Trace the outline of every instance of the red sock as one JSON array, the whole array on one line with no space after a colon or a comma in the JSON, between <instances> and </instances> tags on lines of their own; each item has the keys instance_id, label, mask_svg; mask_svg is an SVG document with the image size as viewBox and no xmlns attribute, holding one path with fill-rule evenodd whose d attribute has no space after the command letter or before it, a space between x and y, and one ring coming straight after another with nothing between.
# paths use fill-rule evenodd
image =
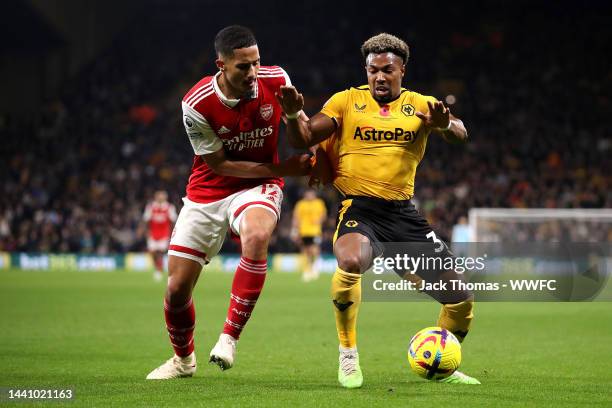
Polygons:
<instances>
[{"instance_id":1,"label":"red sock","mask_svg":"<svg viewBox=\"0 0 612 408\"><path fill-rule=\"evenodd\" d=\"M170 305L166 299L164 299L164 307L166 324L171 343L177 356L186 357L194 351L193 334L195 326L195 309L191 298L185 305L177 307Z\"/></svg>"},{"instance_id":2,"label":"red sock","mask_svg":"<svg viewBox=\"0 0 612 408\"><path fill-rule=\"evenodd\" d=\"M154 264L157 271L163 271L163 255L155 255L154 258Z\"/></svg>"},{"instance_id":3,"label":"red sock","mask_svg":"<svg viewBox=\"0 0 612 408\"><path fill-rule=\"evenodd\" d=\"M266 275L267 265L267 260L252 260L245 257L241 257L240 263L237 269L233 280L230 303L226 320L224 326L223 333L229 334L236 339L238 339L242 330L249 319L263 287Z\"/></svg>"}]
</instances>

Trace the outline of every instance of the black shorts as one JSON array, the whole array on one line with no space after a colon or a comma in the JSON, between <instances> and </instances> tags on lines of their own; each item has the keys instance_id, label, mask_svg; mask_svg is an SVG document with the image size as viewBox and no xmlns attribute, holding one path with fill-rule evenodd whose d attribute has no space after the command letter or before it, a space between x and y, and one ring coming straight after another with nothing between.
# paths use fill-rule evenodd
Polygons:
<instances>
[{"instance_id":1,"label":"black shorts","mask_svg":"<svg viewBox=\"0 0 612 408\"><path fill-rule=\"evenodd\" d=\"M407 247L411 253L444 258L454 256L445 243L438 238L425 218L421 216L409 200L386 200L369 197L357 196L349 197L340 204L336 234L333 241L345 234L357 232L367 237L373 250L373 257L393 257L397 254L404 254ZM451 291L451 293L430 293L425 291L441 303L455 303L466 299L471 295L466 291ZM416 274L428 281L437 278L445 269L422 270ZM396 270L397 275L404 276L406 271ZM386 243L403 243L400 245L383 245Z\"/></svg>"},{"instance_id":2,"label":"black shorts","mask_svg":"<svg viewBox=\"0 0 612 408\"><path fill-rule=\"evenodd\" d=\"M394 256L398 245L384 245L384 243L397 243L408 244L412 252L416 252L437 257L444 257L453 256L446 244L438 238L427 221L418 212L410 200L386 200L372 197L350 196L340 204L337 228L333 241L345 234L356 232L368 237L375 258L383 255L388 258Z\"/></svg>"},{"instance_id":3,"label":"black shorts","mask_svg":"<svg viewBox=\"0 0 612 408\"><path fill-rule=\"evenodd\" d=\"M385 200L371 197L355 196L348 196L340 205L335 239L347 233L359 232L369 238L372 244L390 242L433 243L438 239L427 221L418 212L410 200Z\"/></svg>"},{"instance_id":4,"label":"black shorts","mask_svg":"<svg viewBox=\"0 0 612 408\"><path fill-rule=\"evenodd\" d=\"M319 236L302 236L301 238L301 242L303 246L320 245L321 243L321 237Z\"/></svg>"}]
</instances>

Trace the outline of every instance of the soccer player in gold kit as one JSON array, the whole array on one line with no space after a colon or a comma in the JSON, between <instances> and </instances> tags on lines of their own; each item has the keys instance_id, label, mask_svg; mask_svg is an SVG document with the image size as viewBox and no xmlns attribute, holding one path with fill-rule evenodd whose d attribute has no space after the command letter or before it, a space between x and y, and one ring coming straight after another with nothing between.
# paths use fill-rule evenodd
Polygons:
<instances>
[{"instance_id":1,"label":"soccer player in gold kit","mask_svg":"<svg viewBox=\"0 0 612 408\"><path fill-rule=\"evenodd\" d=\"M319 278L318 266L322 231L322 225L326 219L327 213L326 207L324 201L317 197L315 190L309 189L304 193L304 197L296 203L293 212L293 230L292 234L298 242L301 250L303 261L303 271L302 278L305 283Z\"/></svg>"},{"instance_id":2,"label":"soccer player in gold kit","mask_svg":"<svg viewBox=\"0 0 612 408\"><path fill-rule=\"evenodd\" d=\"M428 137L431 131L439 133L446 142L459 144L467 142L467 131L462 121L451 114L448 108L435 98L410 91L401 86L410 49L403 40L384 32L369 39L360 48L365 59L368 85L351 88L333 95L318 114L307 121L302 113L303 97L294 87L282 87L277 97L287 117L287 130L290 143L296 147L310 147L319 144L327 153L333 163L334 185L346 198L341 202L333 248L339 265L332 279L332 297L340 346L338 379L342 386L349 388L359 388L363 382L356 342L356 322L361 299L361 276L372 264L373 257L378 255L378 244L386 242L420 242L441 243L427 222L416 210L410 200L413 196L416 169L424 154ZM452 304L432 296L442 303L438 325L452 332L461 342L467 334L473 315L473 297L468 293L455 293ZM478 380L458 372L441 381L456 383L479 384Z\"/></svg>"}]
</instances>

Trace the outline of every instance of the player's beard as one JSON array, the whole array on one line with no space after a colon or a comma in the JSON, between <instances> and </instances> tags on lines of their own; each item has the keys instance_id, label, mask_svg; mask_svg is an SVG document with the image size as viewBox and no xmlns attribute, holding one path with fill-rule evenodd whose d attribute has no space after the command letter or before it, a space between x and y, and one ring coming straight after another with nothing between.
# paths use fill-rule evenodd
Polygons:
<instances>
[{"instance_id":1,"label":"player's beard","mask_svg":"<svg viewBox=\"0 0 612 408\"><path fill-rule=\"evenodd\" d=\"M244 98L247 99L253 99L255 96L255 89L253 88L249 89L244 93Z\"/></svg>"},{"instance_id":2,"label":"player's beard","mask_svg":"<svg viewBox=\"0 0 612 408\"><path fill-rule=\"evenodd\" d=\"M255 92L257 84L256 79L252 82L252 86L248 86L248 85L244 88L246 88L243 94L243 98L248 99L253 99L255 96Z\"/></svg>"},{"instance_id":3,"label":"player's beard","mask_svg":"<svg viewBox=\"0 0 612 408\"><path fill-rule=\"evenodd\" d=\"M385 104L391 102L393 99L391 93L386 94L388 95L383 96L379 96L373 95L374 98L377 102Z\"/></svg>"},{"instance_id":4,"label":"player's beard","mask_svg":"<svg viewBox=\"0 0 612 408\"><path fill-rule=\"evenodd\" d=\"M380 104L387 104L393 101L393 93L390 87L386 87L378 86L375 85L374 88L371 88L371 94L374 99ZM376 88L383 88L387 92L382 95L378 94Z\"/></svg>"}]
</instances>

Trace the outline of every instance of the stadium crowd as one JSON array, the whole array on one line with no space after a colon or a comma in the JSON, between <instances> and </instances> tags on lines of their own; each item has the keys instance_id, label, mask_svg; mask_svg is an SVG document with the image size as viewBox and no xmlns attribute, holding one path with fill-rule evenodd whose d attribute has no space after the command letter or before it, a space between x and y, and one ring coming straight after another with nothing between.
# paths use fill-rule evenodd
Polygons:
<instances>
[{"instance_id":1,"label":"stadium crowd","mask_svg":"<svg viewBox=\"0 0 612 408\"><path fill-rule=\"evenodd\" d=\"M366 81L359 49L361 42L374 32L387 31L404 37L412 48L404 86L446 101L454 113L465 121L471 140L466 146L451 146L432 134L424 160L417 171L415 202L442 237L449 240L453 225L473 207L595 208L612 207L612 139L605 118L612 117L612 74L606 49L610 39L603 15L581 10L581 24L571 24L578 17L562 10L547 20L535 6L528 17L512 6L504 13L484 9L474 14L463 8L450 9L445 19L471 18L460 30L431 30L426 23L415 20L407 30L402 21L367 26L354 24L359 10L343 9L331 29L325 21L305 17L316 9L312 3L301 5L304 17L297 21L272 16L245 5L244 16L260 16L256 24L243 17L242 23L251 26L258 37L264 64L281 64L307 99L308 114L313 114L332 93ZM61 94L45 103L36 117L21 118L0 115L0 133L3 143L0 165L0 251L111 253L145 249L145 236L141 220L144 207L156 189L165 189L179 209L193 156L180 119L180 98L193 82L213 70L212 39L217 28L234 21L222 21L209 29L186 24L196 4L191 4L168 13L168 4L150 13L147 32L132 27L118 37L109 49L63 86ZM304 188L306 180L286 179L284 213L271 248L276 252L297 250L289 238L291 226L291 209ZM330 251L338 196L330 186L320 192L330 209L325 228L323 249ZM291 31L295 47L287 47L278 35ZM283 140L282 153L286 156L292 151ZM520 16L521 26L513 25ZM572 30L558 29L572 25Z\"/></svg>"}]
</instances>

